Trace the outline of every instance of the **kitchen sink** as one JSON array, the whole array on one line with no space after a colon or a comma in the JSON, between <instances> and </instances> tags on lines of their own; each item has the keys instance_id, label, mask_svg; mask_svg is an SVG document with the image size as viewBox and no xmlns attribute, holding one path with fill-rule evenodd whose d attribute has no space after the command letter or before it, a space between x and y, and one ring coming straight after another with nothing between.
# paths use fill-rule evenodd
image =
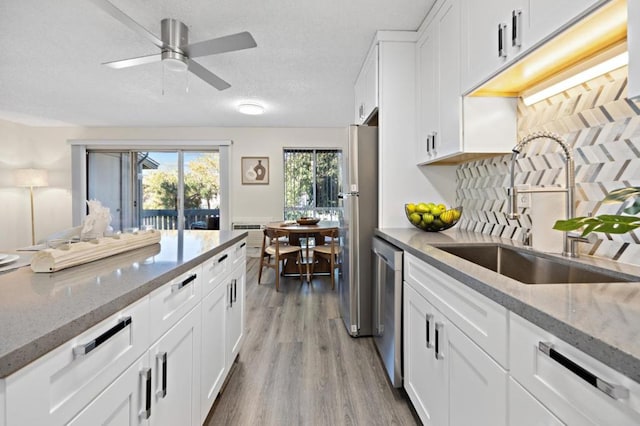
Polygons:
<instances>
[{"instance_id":1,"label":"kitchen sink","mask_svg":"<svg viewBox=\"0 0 640 426\"><path fill-rule=\"evenodd\" d=\"M573 262L567 259L554 258L540 253L492 244L493 245L441 246L435 246L439 249L493 271L526 284L577 283L604 283L640 281L640 279L632 277L622 277L616 274L609 273L605 270L597 270Z\"/></svg>"}]
</instances>

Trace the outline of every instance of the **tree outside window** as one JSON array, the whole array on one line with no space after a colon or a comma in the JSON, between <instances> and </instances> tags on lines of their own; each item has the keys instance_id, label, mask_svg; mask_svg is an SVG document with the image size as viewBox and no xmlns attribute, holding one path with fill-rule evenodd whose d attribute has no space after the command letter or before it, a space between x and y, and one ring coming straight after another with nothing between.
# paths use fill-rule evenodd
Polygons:
<instances>
[{"instance_id":1,"label":"tree outside window","mask_svg":"<svg viewBox=\"0 0 640 426\"><path fill-rule=\"evenodd\" d=\"M318 217L324 220L338 220L342 208L339 206L338 199L342 184L342 152L338 150L296 149L284 149L284 189L285 193L284 220L291 220L303 216L309 216Z\"/></svg>"}]
</instances>

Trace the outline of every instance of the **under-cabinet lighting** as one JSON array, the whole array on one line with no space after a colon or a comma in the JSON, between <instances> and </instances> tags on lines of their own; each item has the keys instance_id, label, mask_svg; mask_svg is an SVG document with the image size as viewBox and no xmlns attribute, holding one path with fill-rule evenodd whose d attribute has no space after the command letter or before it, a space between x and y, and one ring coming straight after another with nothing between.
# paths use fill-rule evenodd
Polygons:
<instances>
[{"instance_id":1,"label":"under-cabinet lighting","mask_svg":"<svg viewBox=\"0 0 640 426\"><path fill-rule=\"evenodd\" d=\"M624 66L628 64L628 51L624 52L587 69L582 71L541 90L535 92L523 97L524 104L528 106L577 86L590 80Z\"/></svg>"}]
</instances>

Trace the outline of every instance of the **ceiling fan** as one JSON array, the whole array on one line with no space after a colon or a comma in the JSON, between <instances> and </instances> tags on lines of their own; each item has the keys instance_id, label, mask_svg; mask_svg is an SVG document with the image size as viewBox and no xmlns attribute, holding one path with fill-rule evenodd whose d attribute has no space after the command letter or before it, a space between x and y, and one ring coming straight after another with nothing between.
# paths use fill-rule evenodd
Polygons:
<instances>
[{"instance_id":1,"label":"ceiling fan","mask_svg":"<svg viewBox=\"0 0 640 426\"><path fill-rule=\"evenodd\" d=\"M188 35L188 27L183 23L177 20L169 18L161 19L161 37L159 38L139 24L107 0L91 0L96 5L126 26L149 40L160 49L160 53L104 63L104 65L117 69L135 66L159 61L163 61L169 68L177 70L188 70L218 90L223 90L229 88L230 84L192 59L198 57L257 47L255 40L249 32L243 32L200 42L189 44Z\"/></svg>"}]
</instances>

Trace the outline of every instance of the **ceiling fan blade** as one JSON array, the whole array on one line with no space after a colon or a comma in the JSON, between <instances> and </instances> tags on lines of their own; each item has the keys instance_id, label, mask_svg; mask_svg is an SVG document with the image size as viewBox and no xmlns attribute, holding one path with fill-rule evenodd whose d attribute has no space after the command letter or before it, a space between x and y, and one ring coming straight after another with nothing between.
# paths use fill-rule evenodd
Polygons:
<instances>
[{"instance_id":1,"label":"ceiling fan blade","mask_svg":"<svg viewBox=\"0 0 640 426\"><path fill-rule=\"evenodd\" d=\"M167 48L168 46L164 43L159 38L139 24L107 0L90 0L96 5L104 11L135 32L149 40L159 48Z\"/></svg>"},{"instance_id":2,"label":"ceiling fan blade","mask_svg":"<svg viewBox=\"0 0 640 426\"><path fill-rule=\"evenodd\" d=\"M231 85L196 62L188 58L188 69L197 76L215 88L219 90L224 90L232 86Z\"/></svg>"},{"instance_id":3,"label":"ceiling fan blade","mask_svg":"<svg viewBox=\"0 0 640 426\"><path fill-rule=\"evenodd\" d=\"M248 31L195 43L185 46L183 49L187 54L191 58L240 50L257 47L257 44L252 36Z\"/></svg>"},{"instance_id":4,"label":"ceiling fan blade","mask_svg":"<svg viewBox=\"0 0 640 426\"><path fill-rule=\"evenodd\" d=\"M132 58L128 59L113 61L104 63L102 64L111 68L118 69L136 66L161 61L161 54L159 53L157 54L149 55L145 56Z\"/></svg>"}]
</instances>

